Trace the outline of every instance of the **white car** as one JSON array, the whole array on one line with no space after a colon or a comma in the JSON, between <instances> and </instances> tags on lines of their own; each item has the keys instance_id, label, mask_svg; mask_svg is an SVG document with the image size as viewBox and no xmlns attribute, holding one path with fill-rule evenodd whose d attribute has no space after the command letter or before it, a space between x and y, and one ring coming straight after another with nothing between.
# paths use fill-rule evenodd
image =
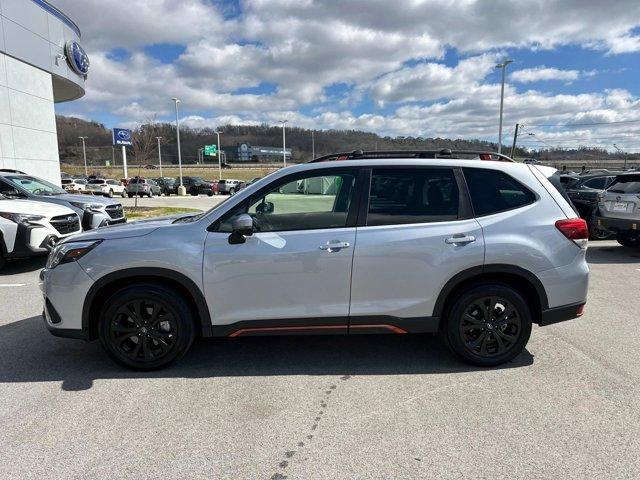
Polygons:
<instances>
[{"instance_id":1,"label":"white car","mask_svg":"<svg viewBox=\"0 0 640 480\"><path fill-rule=\"evenodd\" d=\"M47 254L59 240L81 232L80 217L72 210L64 206L42 202L10 199L0 194L0 269L8 259L23 258Z\"/></svg>"},{"instance_id":2,"label":"white car","mask_svg":"<svg viewBox=\"0 0 640 480\"><path fill-rule=\"evenodd\" d=\"M81 179L75 179L69 178L67 179L62 179L61 182L62 187L68 192L72 193L77 192L82 192L86 190L87 180Z\"/></svg>"},{"instance_id":3,"label":"white car","mask_svg":"<svg viewBox=\"0 0 640 480\"><path fill-rule=\"evenodd\" d=\"M491 366L510 361L525 349L534 323L543 326L581 316L587 297L588 267L585 259L588 233L585 220L578 218L560 184L557 169L517 163L501 154L442 150L414 152L357 152L321 157L310 163L283 168L258 181L207 212L92 231L62 242L52 252L42 273L46 325L54 335L100 340L110 357L131 368L148 369L163 367L183 355L197 336L243 336L289 334L391 334L440 333L451 350L472 365ZM454 157L480 153L489 159L475 160Z\"/></svg>"},{"instance_id":4,"label":"white car","mask_svg":"<svg viewBox=\"0 0 640 480\"><path fill-rule=\"evenodd\" d=\"M126 195L126 187L120 182L114 179L93 179L88 181L86 187L86 191L91 193L105 196L111 198L116 194L117 194L124 198Z\"/></svg>"}]
</instances>

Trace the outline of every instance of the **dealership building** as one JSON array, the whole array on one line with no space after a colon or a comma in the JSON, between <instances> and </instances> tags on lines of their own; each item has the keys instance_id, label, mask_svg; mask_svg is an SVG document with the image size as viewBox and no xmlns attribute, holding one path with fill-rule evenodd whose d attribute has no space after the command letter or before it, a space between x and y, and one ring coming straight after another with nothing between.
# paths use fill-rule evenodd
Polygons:
<instances>
[{"instance_id":1,"label":"dealership building","mask_svg":"<svg viewBox=\"0 0 640 480\"><path fill-rule=\"evenodd\" d=\"M54 104L81 98L85 91L84 85L89 69L89 61L80 43L81 34L79 28L69 17L45 0L0 0L0 168L20 170L60 184L60 169Z\"/></svg>"}]
</instances>

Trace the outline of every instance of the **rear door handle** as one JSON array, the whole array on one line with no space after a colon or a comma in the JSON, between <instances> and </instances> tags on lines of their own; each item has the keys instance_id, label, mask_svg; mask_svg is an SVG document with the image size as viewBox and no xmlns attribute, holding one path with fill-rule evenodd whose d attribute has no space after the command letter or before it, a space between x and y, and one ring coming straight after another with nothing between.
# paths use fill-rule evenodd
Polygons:
<instances>
[{"instance_id":1,"label":"rear door handle","mask_svg":"<svg viewBox=\"0 0 640 480\"><path fill-rule=\"evenodd\" d=\"M331 252L337 252L344 248L349 248L351 243L347 242L335 241L330 241L325 244L320 246L319 248L326 251Z\"/></svg>"},{"instance_id":2,"label":"rear door handle","mask_svg":"<svg viewBox=\"0 0 640 480\"><path fill-rule=\"evenodd\" d=\"M445 243L450 244L459 245L463 245L475 242L476 238L474 236L468 235L453 235L455 236L445 239Z\"/></svg>"}]
</instances>

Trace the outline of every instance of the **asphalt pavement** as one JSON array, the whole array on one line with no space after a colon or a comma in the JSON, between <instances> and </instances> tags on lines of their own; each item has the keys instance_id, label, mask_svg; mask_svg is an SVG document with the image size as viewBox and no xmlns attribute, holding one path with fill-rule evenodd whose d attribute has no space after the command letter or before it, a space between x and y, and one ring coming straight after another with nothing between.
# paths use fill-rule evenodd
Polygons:
<instances>
[{"instance_id":1,"label":"asphalt pavement","mask_svg":"<svg viewBox=\"0 0 640 480\"><path fill-rule=\"evenodd\" d=\"M172 368L152 373L135 373L118 367L105 356L99 344L52 337L39 318L42 307L37 281L41 260L10 264L0 278L0 479L94 479L99 478L226 479L323 479L508 478L609 479L640 478L640 320L640 251L623 248L611 241L591 244L588 254L592 277L586 313L583 318L534 330L526 351L508 366L491 369L472 368L454 359L433 336L282 337L219 339L199 341L188 355Z\"/></svg>"}]
</instances>

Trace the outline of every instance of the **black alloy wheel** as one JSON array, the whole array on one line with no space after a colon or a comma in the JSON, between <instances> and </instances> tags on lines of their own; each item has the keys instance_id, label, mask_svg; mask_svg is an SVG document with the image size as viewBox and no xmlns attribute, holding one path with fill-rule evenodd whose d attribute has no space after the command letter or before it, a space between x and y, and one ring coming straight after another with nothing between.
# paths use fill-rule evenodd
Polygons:
<instances>
[{"instance_id":1,"label":"black alloy wheel","mask_svg":"<svg viewBox=\"0 0 640 480\"><path fill-rule=\"evenodd\" d=\"M114 360L128 367L141 370L148 370L162 367L170 363L185 353L193 341L195 333L189 307L177 292L159 285L133 285L118 292L104 304L108 306L101 315L99 329L100 339L103 346Z\"/></svg>"},{"instance_id":2,"label":"black alloy wheel","mask_svg":"<svg viewBox=\"0 0 640 480\"><path fill-rule=\"evenodd\" d=\"M530 336L531 330L531 315L526 303L519 293L509 287L501 285L488 285L473 288L460 296L450 309L444 334L446 342L454 352L468 362L482 366L494 366L511 360L523 350Z\"/></svg>"},{"instance_id":3,"label":"black alloy wheel","mask_svg":"<svg viewBox=\"0 0 640 480\"><path fill-rule=\"evenodd\" d=\"M633 248L640 248L640 233L619 232L616 237L617 242L626 247Z\"/></svg>"},{"instance_id":4,"label":"black alloy wheel","mask_svg":"<svg viewBox=\"0 0 640 480\"><path fill-rule=\"evenodd\" d=\"M596 213L594 212L591 216L588 222L589 235L591 240L604 240L611 239L615 234L612 232L603 228L599 227L597 222Z\"/></svg>"}]
</instances>

